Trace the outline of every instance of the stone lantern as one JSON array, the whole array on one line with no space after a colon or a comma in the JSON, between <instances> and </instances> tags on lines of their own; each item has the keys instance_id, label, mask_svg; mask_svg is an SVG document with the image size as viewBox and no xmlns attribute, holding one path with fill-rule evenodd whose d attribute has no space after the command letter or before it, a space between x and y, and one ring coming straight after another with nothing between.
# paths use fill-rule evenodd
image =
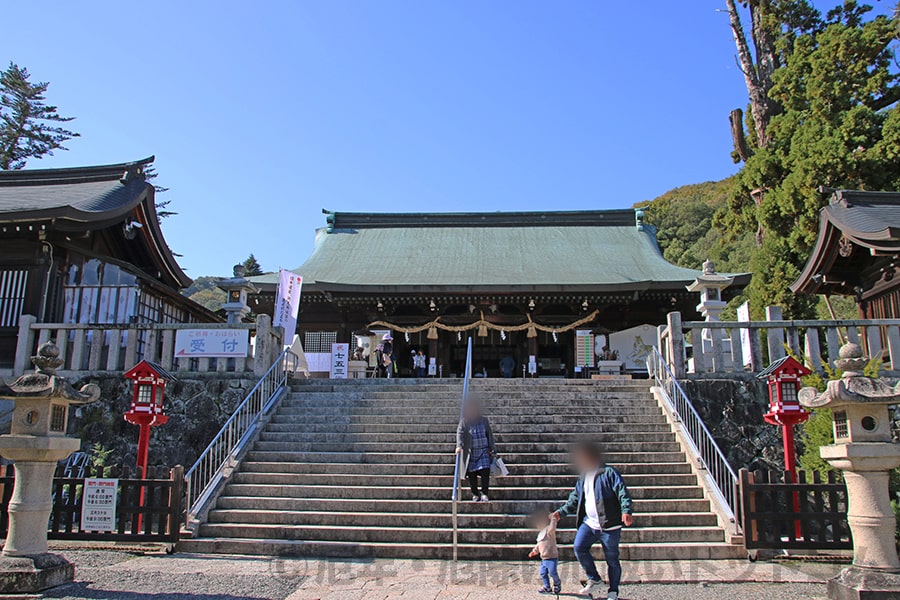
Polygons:
<instances>
[{"instance_id":1,"label":"stone lantern","mask_svg":"<svg viewBox=\"0 0 900 600\"><path fill-rule=\"evenodd\" d=\"M227 296L226 302L222 305L222 309L226 312L227 317L226 321L230 324L239 323L250 313L250 308L248 305L248 298L251 293L258 293L260 290L244 277L245 271L243 265L235 265L233 268L233 277L228 279L223 279L217 282L217 286L221 289L226 292Z\"/></svg>"},{"instance_id":2,"label":"stone lantern","mask_svg":"<svg viewBox=\"0 0 900 600\"><path fill-rule=\"evenodd\" d=\"M0 397L15 401L10 434L0 436L0 455L15 462L15 483L9 507L9 528L5 545L0 558L0 594L35 592L71 581L74 576L74 566L61 556L49 553L47 541L48 523L52 506L52 479L58 462L80 448L80 439L65 437L70 405L92 402L98 399L100 392L98 385L89 384L76 391L67 379L55 373L62 364L58 347L49 342L40 346L32 361L36 368L35 372L21 376L9 385L0 385Z\"/></svg>"},{"instance_id":3,"label":"stone lantern","mask_svg":"<svg viewBox=\"0 0 900 600\"><path fill-rule=\"evenodd\" d=\"M839 600L900 598L900 565L894 539L896 523L890 504L889 481L890 471L900 465L900 444L892 442L890 406L900 403L900 385L892 387L883 381L862 375L867 362L858 343L849 343L840 348L840 358L833 363L843 372L841 379L828 382L826 391L820 395L810 387L800 391L800 403L807 408L827 407L833 411L835 443L821 448L820 453L824 460L843 472L848 492L848 521L852 534L854 550L853 565L828 582L829 598Z\"/></svg>"},{"instance_id":4,"label":"stone lantern","mask_svg":"<svg viewBox=\"0 0 900 600\"><path fill-rule=\"evenodd\" d=\"M714 263L707 259L703 264L702 274L687 287L688 292L700 293L700 302L696 308L707 322L718 321L722 311L728 304L722 300L722 291L732 284L733 278L716 273ZM724 341L720 339L721 330L703 329L702 334L702 348L705 354L714 349L714 338L720 340L719 344ZM697 344L696 339L692 343Z\"/></svg>"}]
</instances>

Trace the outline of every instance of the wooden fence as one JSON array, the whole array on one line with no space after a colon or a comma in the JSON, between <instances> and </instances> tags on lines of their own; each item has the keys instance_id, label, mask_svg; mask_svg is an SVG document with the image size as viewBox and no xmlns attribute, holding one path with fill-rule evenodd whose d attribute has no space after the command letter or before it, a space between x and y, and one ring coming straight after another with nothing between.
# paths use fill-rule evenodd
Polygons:
<instances>
[{"instance_id":1,"label":"wooden fence","mask_svg":"<svg viewBox=\"0 0 900 600\"><path fill-rule=\"evenodd\" d=\"M127 467L114 467L107 469L86 467L83 476L66 476L61 466L53 480L53 501L51 515L48 525L48 538L58 540L147 542L174 544L178 540L184 509L184 469L180 465L173 468L163 467L148 467L147 477L140 477L140 473ZM80 529L82 503L85 477L102 477L118 479L116 518L116 530L108 532L84 531ZM13 465L2 467L3 474L0 478L0 511L0 536L5 537L9 526L8 509L15 481Z\"/></svg>"},{"instance_id":2,"label":"wooden fence","mask_svg":"<svg viewBox=\"0 0 900 600\"><path fill-rule=\"evenodd\" d=\"M680 312L669 313L666 324L658 328L658 347L678 379L693 374L707 374L724 375L749 372L758 374L771 362L785 356L788 351L799 357L803 357L811 368L820 372L837 357L840 346L848 341L861 344L867 355L884 361L883 373L888 376L900 376L900 319L852 320L783 320L780 307L767 307L767 321L723 321L717 322L695 321L682 322Z\"/></svg>"},{"instance_id":3,"label":"wooden fence","mask_svg":"<svg viewBox=\"0 0 900 600\"><path fill-rule=\"evenodd\" d=\"M179 372L246 372L261 376L281 351L281 328L272 328L270 316L260 315L255 323L225 324L220 323L158 324L80 324L38 323L32 315L23 315L20 319L18 339L13 373L18 376L30 368L30 359L40 344L50 341L58 345L64 364L59 370L65 374L78 374L101 372L121 372L129 369L142 359L158 363L167 370ZM256 339L246 358L187 358L175 356L175 334L179 329L245 330Z\"/></svg>"},{"instance_id":4,"label":"wooden fence","mask_svg":"<svg viewBox=\"0 0 900 600\"><path fill-rule=\"evenodd\" d=\"M824 482L816 471L809 476L801 470L796 476L788 472L778 473L763 471L750 472L745 469L740 472L740 484L741 512L746 546L748 550L763 549L792 550L848 550L853 548L847 518L847 495L846 486L838 481L832 472Z\"/></svg>"}]
</instances>

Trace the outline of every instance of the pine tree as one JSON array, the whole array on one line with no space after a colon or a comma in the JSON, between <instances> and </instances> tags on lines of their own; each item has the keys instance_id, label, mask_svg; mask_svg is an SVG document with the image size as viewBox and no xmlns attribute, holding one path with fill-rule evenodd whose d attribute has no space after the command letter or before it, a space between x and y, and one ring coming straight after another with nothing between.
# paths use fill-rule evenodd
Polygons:
<instances>
[{"instance_id":1,"label":"pine tree","mask_svg":"<svg viewBox=\"0 0 900 600\"><path fill-rule=\"evenodd\" d=\"M242 264L245 270L244 273L245 276L256 276L261 275L264 273L262 268L252 252L249 256Z\"/></svg>"},{"instance_id":2,"label":"pine tree","mask_svg":"<svg viewBox=\"0 0 900 600\"><path fill-rule=\"evenodd\" d=\"M59 115L57 107L45 103L45 94L49 86L48 82L33 83L29 81L31 76L28 70L13 63L0 74L0 170L13 170L22 169L30 158L39 159L46 155L52 155L54 150L65 150L64 142L80 135L59 125L73 120L74 117L64 117Z\"/></svg>"}]
</instances>

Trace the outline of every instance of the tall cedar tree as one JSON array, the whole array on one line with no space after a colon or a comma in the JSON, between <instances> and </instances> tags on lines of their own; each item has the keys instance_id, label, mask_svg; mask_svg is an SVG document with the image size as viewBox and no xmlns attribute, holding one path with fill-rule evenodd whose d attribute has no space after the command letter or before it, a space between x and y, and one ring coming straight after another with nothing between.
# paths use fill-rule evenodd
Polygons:
<instances>
[{"instance_id":1,"label":"tall cedar tree","mask_svg":"<svg viewBox=\"0 0 900 600\"><path fill-rule=\"evenodd\" d=\"M784 10L787 5L805 7L807 3L754 0L751 5L771 11L763 13L766 33L770 34L775 63L766 95L770 106L778 107L765 123L763 138L756 120L752 92L747 144L751 151L736 179L728 210L720 214L717 222L737 237L749 228L758 228L758 246L750 263L754 276L747 293L756 318L767 304L779 304L795 319L814 315L815 298L791 293L788 288L799 274L817 237L818 212L829 196L818 191L820 187L897 191L900 185L900 82L894 60L897 37L897 17L871 16L871 7L849 0L822 18L805 10L801 26L790 20L795 13Z\"/></svg>"},{"instance_id":2,"label":"tall cedar tree","mask_svg":"<svg viewBox=\"0 0 900 600\"><path fill-rule=\"evenodd\" d=\"M64 117L59 114L56 106L45 104L45 93L49 86L48 82L31 83L28 70L13 63L0 74L0 170L13 170L22 169L30 158L41 158L46 155L52 155L54 150L65 150L64 142L80 135L59 125L73 120L73 117Z\"/></svg>"}]
</instances>

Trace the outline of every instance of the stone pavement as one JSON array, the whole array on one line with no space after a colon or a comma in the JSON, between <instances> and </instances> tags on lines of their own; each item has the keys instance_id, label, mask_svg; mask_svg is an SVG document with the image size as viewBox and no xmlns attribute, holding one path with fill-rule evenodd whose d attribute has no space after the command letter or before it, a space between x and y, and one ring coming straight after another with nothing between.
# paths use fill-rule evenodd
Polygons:
<instances>
[{"instance_id":1,"label":"stone pavement","mask_svg":"<svg viewBox=\"0 0 900 600\"><path fill-rule=\"evenodd\" d=\"M285 600L518 600L531 597L538 598L537 561L462 563L421 560L340 561L336 560L177 554L170 556L160 553L141 554L117 550L85 550L65 549L60 551L76 563L76 583L46 592L42 597L64 599L180 600L191 598L203 600L239 600L262 599ZM840 570L841 565L817 563L787 563L732 561L661 562L625 562L624 600L663 600L689 597L698 600L824 598L825 587L822 582ZM565 597L574 597L580 573L575 563L560 564Z\"/></svg>"}]
</instances>

